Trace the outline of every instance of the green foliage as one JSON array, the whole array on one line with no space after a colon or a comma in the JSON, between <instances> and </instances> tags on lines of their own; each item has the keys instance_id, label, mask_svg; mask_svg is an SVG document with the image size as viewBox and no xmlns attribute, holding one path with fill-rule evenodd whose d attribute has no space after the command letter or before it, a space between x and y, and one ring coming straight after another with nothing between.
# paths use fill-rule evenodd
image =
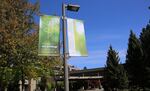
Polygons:
<instances>
[{"instance_id":1,"label":"green foliage","mask_svg":"<svg viewBox=\"0 0 150 91\"><path fill-rule=\"evenodd\" d=\"M144 69L144 74L145 78L144 76L145 80L144 84L148 89L150 86L150 24L148 24L145 29L144 27L140 35L140 39L142 47L144 54L144 59L143 57L144 65L143 63Z\"/></svg>"},{"instance_id":2,"label":"green foliage","mask_svg":"<svg viewBox=\"0 0 150 91\"><path fill-rule=\"evenodd\" d=\"M6 87L8 86L6 85L10 84L8 82L13 78L12 74L13 74L12 70L13 71L11 68L7 67L1 67L0 70L0 87L4 89Z\"/></svg>"},{"instance_id":3,"label":"green foliage","mask_svg":"<svg viewBox=\"0 0 150 91\"><path fill-rule=\"evenodd\" d=\"M26 79L36 78L40 76L47 75L53 75L53 69L52 69L55 65L60 65L60 58L58 57L59 58L38 57L37 48L38 50L38 33L37 29L38 29L37 25L34 20L34 18L39 12L39 3L31 3L27 0L1 0L0 7L0 56L0 88L8 86L8 84L12 83L16 83L20 80L24 81Z\"/></svg>"},{"instance_id":4,"label":"green foliage","mask_svg":"<svg viewBox=\"0 0 150 91\"><path fill-rule=\"evenodd\" d=\"M45 91L46 88L48 91L51 91L55 86L55 82L53 78L49 76L50 77L42 76L41 79L40 83L39 81L39 86L42 91Z\"/></svg>"},{"instance_id":5,"label":"green foliage","mask_svg":"<svg viewBox=\"0 0 150 91\"><path fill-rule=\"evenodd\" d=\"M120 68L119 77L119 89L123 89L121 90L126 89L128 88L128 86L129 83L127 73L123 66L124 65L120 65L119 70Z\"/></svg>"},{"instance_id":6,"label":"green foliage","mask_svg":"<svg viewBox=\"0 0 150 91\"><path fill-rule=\"evenodd\" d=\"M123 66L119 64L120 59L119 58L118 54L115 50L114 51L110 45L110 48L107 55L108 55L107 57L106 66L106 70L105 79L107 84L107 88L115 89L114 88L120 89L124 89L128 87L128 78L126 72L123 67Z\"/></svg>"},{"instance_id":7,"label":"green foliage","mask_svg":"<svg viewBox=\"0 0 150 91\"><path fill-rule=\"evenodd\" d=\"M13 80L18 81L21 79L28 79L37 76L34 64L37 60L38 59L36 50L37 48L36 44L37 44L37 33L35 29L34 28L36 25L34 21L34 17L38 11L38 3L32 4L26 0L1 0L0 7L0 21L0 45L0 72L4 73L1 75L0 76L1 79L0 84L2 84L6 83L5 87L11 82L13 82ZM31 30L34 30L32 33ZM19 80L14 80L17 79Z\"/></svg>"},{"instance_id":8,"label":"green foliage","mask_svg":"<svg viewBox=\"0 0 150 91\"><path fill-rule=\"evenodd\" d=\"M134 34L131 30L128 44L128 48L126 58L126 67L128 74L130 82L130 87L135 87L139 88L137 87L142 87L144 81L143 80L144 76L143 75L144 70L143 72L144 69L143 68L144 65L142 64L144 63L143 60L143 52L140 41L138 39L135 34Z\"/></svg>"},{"instance_id":9,"label":"green foliage","mask_svg":"<svg viewBox=\"0 0 150 91\"><path fill-rule=\"evenodd\" d=\"M140 35L140 39L137 38L135 34L131 31L129 39L127 54L126 59L126 67L128 74L130 82L130 87L136 89L141 89L141 88L146 90L146 89L150 87L150 59L149 61L150 57L150 24L149 24L145 27L147 28L143 28L141 33Z\"/></svg>"}]
</instances>

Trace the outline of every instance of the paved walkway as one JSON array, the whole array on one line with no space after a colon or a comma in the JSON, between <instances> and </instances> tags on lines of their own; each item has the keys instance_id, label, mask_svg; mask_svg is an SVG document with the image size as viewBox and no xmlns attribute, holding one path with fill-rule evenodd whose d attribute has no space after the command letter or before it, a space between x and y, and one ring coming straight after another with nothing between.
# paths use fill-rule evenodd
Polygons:
<instances>
[{"instance_id":1,"label":"paved walkway","mask_svg":"<svg viewBox=\"0 0 150 91\"><path fill-rule=\"evenodd\" d=\"M105 90L96 89L94 90L83 90L86 91L103 91Z\"/></svg>"},{"instance_id":2,"label":"paved walkway","mask_svg":"<svg viewBox=\"0 0 150 91\"><path fill-rule=\"evenodd\" d=\"M93 89L91 90L77 90L80 91L105 91L102 89Z\"/></svg>"}]
</instances>

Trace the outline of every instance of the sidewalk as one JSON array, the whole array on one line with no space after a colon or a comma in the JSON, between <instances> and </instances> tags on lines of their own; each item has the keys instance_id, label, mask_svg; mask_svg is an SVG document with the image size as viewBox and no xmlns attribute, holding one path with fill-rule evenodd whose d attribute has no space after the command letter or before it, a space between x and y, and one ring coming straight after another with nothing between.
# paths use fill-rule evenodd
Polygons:
<instances>
[{"instance_id":1,"label":"sidewalk","mask_svg":"<svg viewBox=\"0 0 150 91\"><path fill-rule=\"evenodd\" d=\"M77 90L80 91L105 91L102 89L95 88L97 89L87 90Z\"/></svg>"}]
</instances>

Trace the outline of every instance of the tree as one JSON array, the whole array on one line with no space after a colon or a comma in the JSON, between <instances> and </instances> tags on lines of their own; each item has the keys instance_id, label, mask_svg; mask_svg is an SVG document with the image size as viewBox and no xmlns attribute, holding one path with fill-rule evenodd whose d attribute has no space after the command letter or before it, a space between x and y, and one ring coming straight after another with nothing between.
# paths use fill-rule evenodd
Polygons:
<instances>
[{"instance_id":1,"label":"tree","mask_svg":"<svg viewBox=\"0 0 150 91\"><path fill-rule=\"evenodd\" d=\"M38 12L38 3L32 4L27 0L1 0L0 7L0 31L0 56L1 54L0 60L1 66L0 64L1 69L0 70L4 73L1 77L6 79L1 79L1 84L3 84L3 81L9 81L15 77L13 74L18 75L17 78L19 81L21 78L24 79L26 75L27 78L34 77L32 76L36 73L34 69L36 69L34 65L33 67L34 64L37 60L37 54L36 49L37 51L37 46L35 46L37 41L37 33L35 29L34 29L36 25L34 21L34 17ZM7 80L6 73L7 75L9 71L11 77L10 78L9 76ZM16 72L17 74L14 73Z\"/></svg>"},{"instance_id":2,"label":"tree","mask_svg":"<svg viewBox=\"0 0 150 91\"><path fill-rule=\"evenodd\" d=\"M87 70L87 69L86 65L83 69L83 70Z\"/></svg>"},{"instance_id":3,"label":"tree","mask_svg":"<svg viewBox=\"0 0 150 91\"><path fill-rule=\"evenodd\" d=\"M126 72L127 71L125 71L123 66L119 64L120 59L119 58L118 54L115 50L114 51L110 45L110 47L108 51L106 65L106 71L105 78L107 82L106 83L108 84L108 88L115 89L124 89L128 87L128 78Z\"/></svg>"},{"instance_id":4,"label":"tree","mask_svg":"<svg viewBox=\"0 0 150 91\"><path fill-rule=\"evenodd\" d=\"M12 82L15 88L19 80L22 80L23 85L22 88L24 85L25 78L26 79L30 81L31 78L36 78L40 76L47 76L54 75L53 68L56 66L61 64L60 57L38 57L37 51L38 47L38 26L35 22L35 21L34 17L38 15L39 13L39 4L38 2L34 3L31 3L27 0L1 0L0 7L0 56L0 91L2 87L3 88L7 87ZM11 89L12 90L16 91L18 90Z\"/></svg>"},{"instance_id":5,"label":"tree","mask_svg":"<svg viewBox=\"0 0 150 91\"><path fill-rule=\"evenodd\" d=\"M145 27L147 28L143 28L141 34L140 35L140 39L142 47L144 54L144 59L143 57L144 65L144 70L145 74L144 72L145 80L145 86L149 88L150 86L150 24L149 24Z\"/></svg>"},{"instance_id":6,"label":"tree","mask_svg":"<svg viewBox=\"0 0 150 91\"><path fill-rule=\"evenodd\" d=\"M128 74L130 82L130 86L133 87L133 86L137 88L140 87L144 87L142 86L143 84L143 76L144 78L143 73L143 66L144 68L143 61L143 52L140 41L139 40L133 32L131 30L130 35L128 42L128 48L126 58L126 67Z\"/></svg>"}]
</instances>

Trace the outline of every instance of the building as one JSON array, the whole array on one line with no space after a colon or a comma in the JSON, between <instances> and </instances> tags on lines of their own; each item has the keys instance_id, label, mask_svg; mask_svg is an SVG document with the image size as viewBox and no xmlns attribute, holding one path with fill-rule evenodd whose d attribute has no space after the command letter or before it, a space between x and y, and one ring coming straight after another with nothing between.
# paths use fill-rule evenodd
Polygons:
<instances>
[{"instance_id":1,"label":"building","mask_svg":"<svg viewBox=\"0 0 150 91\"><path fill-rule=\"evenodd\" d=\"M90 89L97 88L102 89L102 85L101 84L103 81L104 72L104 68L100 68L86 69L81 70L73 66L69 66L69 81L70 91L77 91L77 89L81 89L81 88L85 90ZM60 82L61 81L62 83L63 79L63 76L61 75L59 76L57 76L56 79L56 83Z\"/></svg>"}]
</instances>

